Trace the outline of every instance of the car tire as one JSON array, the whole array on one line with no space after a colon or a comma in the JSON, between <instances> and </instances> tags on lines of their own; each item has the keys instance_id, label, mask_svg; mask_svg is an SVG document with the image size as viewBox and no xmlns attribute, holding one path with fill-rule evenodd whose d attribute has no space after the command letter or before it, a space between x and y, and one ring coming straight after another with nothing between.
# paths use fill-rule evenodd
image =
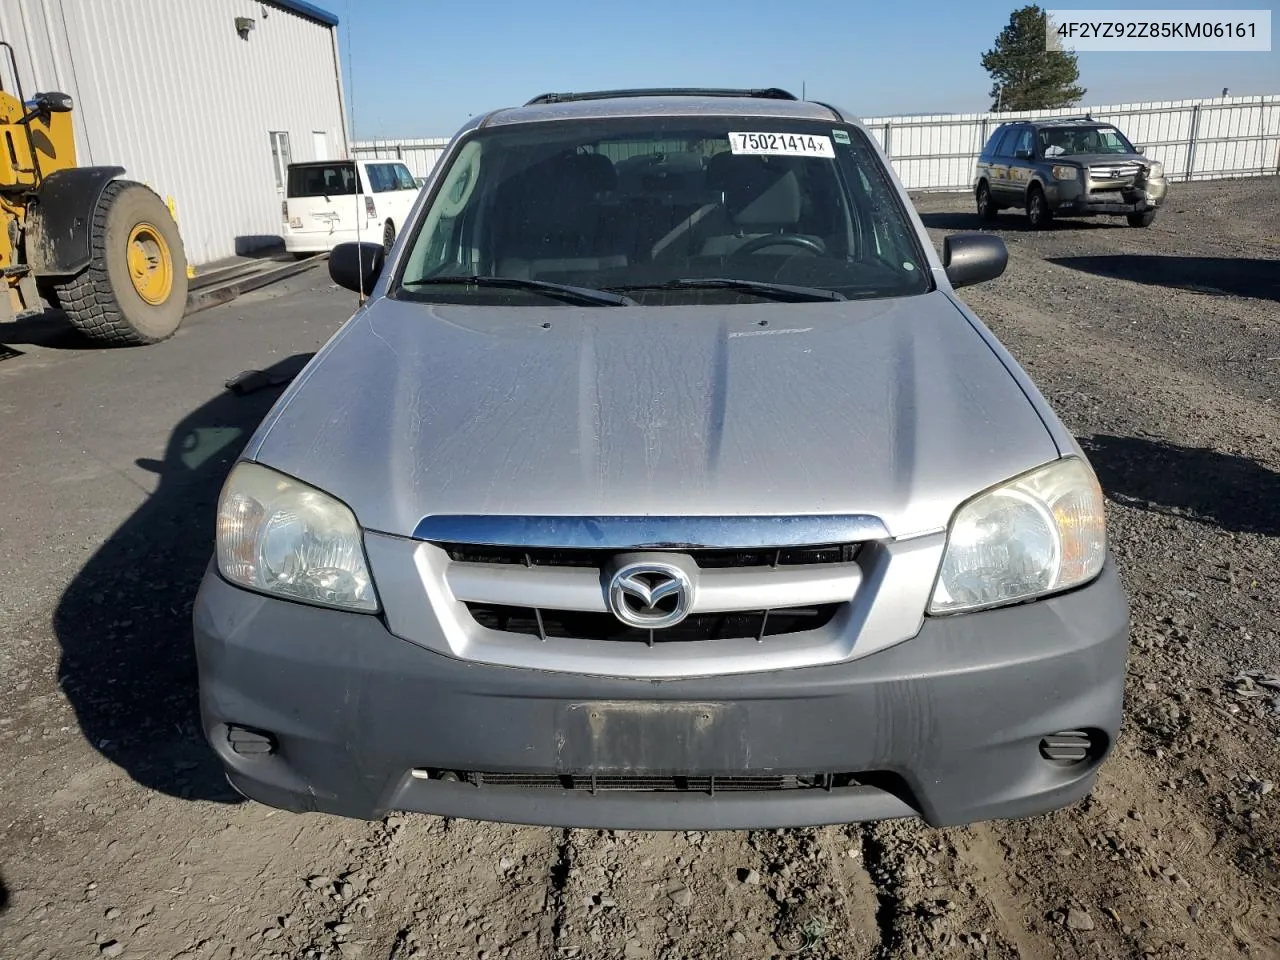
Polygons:
<instances>
[{"instance_id":1,"label":"car tire","mask_svg":"<svg viewBox=\"0 0 1280 960\"><path fill-rule=\"evenodd\" d=\"M1053 216L1042 188L1038 184L1034 184L1029 188L1026 204L1026 211L1030 225L1033 230L1041 230L1048 229L1052 224Z\"/></svg>"},{"instance_id":2,"label":"car tire","mask_svg":"<svg viewBox=\"0 0 1280 960\"><path fill-rule=\"evenodd\" d=\"M1149 210L1139 213L1133 213L1126 216L1129 227L1142 228L1150 226L1154 221L1158 212L1153 210Z\"/></svg>"},{"instance_id":3,"label":"car tire","mask_svg":"<svg viewBox=\"0 0 1280 960\"><path fill-rule=\"evenodd\" d=\"M981 221L989 223L995 221L999 210L992 199L988 184L984 181L979 184L976 193L976 203L978 216Z\"/></svg>"},{"instance_id":4,"label":"car tire","mask_svg":"<svg viewBox=\"0 0 1280 960\"><path fill-rule=\"evenodd\" d=\"M385 253L389 253L394 245L396 234L394 223L388 219L384 226L382 244Z\"/></svg>"}]
</instances>

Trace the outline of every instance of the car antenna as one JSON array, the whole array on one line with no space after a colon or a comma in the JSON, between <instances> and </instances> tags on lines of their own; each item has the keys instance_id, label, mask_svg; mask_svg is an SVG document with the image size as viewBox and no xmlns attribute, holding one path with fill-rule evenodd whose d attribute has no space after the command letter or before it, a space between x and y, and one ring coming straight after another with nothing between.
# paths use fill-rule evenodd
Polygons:
<instances>
[{"instance_id":1,"label":"car antenna","mask_svg":"<svg viewBox=\"0 0 1280 960\"><path fill-rule=\"evenodd\" d=\"M346 25L347 40L346 49L348 77L348 88L350 99L350 134L346 139L356 185L356 208L355 215L358 276L363 277L363 250L361 232L361 223L364 215L359 205L359 196L362 191L360 170L353 144L356 130L355 117L356 102L354 80L354 70L352 46L351 6L349 2L347 10ZM368 297L362 279L359 284L358 305L362 307Z\"/></svg>"}]
</instances>

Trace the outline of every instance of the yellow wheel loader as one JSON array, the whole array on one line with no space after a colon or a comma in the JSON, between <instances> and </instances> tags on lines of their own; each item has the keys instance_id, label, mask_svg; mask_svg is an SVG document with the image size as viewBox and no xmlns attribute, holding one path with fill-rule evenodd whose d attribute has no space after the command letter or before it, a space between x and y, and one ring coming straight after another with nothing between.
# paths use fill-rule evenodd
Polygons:
<instances>
[{"instance_id":1,"label":"yellow wheel loader","mask_svg":"<svg viewBox=\"0 0 1280 960\"><path fill-rule=\"evenodd\" d=\"M22 95L13 48L2 40L17 88L12 94L0 88L0 321L48 306L62 311L76 328L93 340L106 345L143 345L166 339L179 327L185 311L187 294L187 264L178 228L165 202L145 185L117 178L126 171L120 167L77 167L70 97L61 93L36 93L29 101Z\"/></svg>"}]
</instances>

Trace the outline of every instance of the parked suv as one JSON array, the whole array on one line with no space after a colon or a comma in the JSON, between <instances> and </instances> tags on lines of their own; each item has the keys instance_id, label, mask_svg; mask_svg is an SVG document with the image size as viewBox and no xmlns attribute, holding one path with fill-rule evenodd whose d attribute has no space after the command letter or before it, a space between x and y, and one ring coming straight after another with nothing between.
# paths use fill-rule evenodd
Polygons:
<instances>
[{"instance_id":1,"label":"parked suv","mask_svg":"<svg viewBox=\"0 0 1280 960\"><path fill-rule=\"evenodd\" d=\"M939 258L876 142L845 112L774 91L628 91L543 97L474 119L450 143L389 257L375 244L337 246L329 259L333 280L371 296L292 383L230 471L218 505L216 551L193 609L204 732L242 794L285 809L377 818L392 810L573 827L679 829L774 827L917 816L937 825L1043 813L1085 796L1120 727L1127 644L1127 604L1106 546L1103 496L1084 454L1021 369L954 291L1005 269L1005 244L990 233L948 236Z\"/></svg>"},{"instance_id":2,"label":"parked suv","mask_svg":"<svg viewBox=\"0 0 1280 960\"><path fill-rule=\"evenodd\" d=\"M1005 123L999 126L988 141L976 165L974 189L980 219L993 221L999 210L1008 207L1025 210L1033 229L1047 228L1055 216L1071 217L1101 215L1125 216L1130 226L1145 227L1152 223L1168 192L1162 164L1145 158L1116 127L1086 117Z\"/></svg>"}]
</instances>

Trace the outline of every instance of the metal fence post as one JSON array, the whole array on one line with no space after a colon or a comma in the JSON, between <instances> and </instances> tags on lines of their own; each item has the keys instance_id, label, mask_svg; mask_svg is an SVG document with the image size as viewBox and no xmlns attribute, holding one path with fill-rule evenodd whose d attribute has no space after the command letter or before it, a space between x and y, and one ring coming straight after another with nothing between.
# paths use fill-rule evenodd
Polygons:
<instances>
[{"instance_id":1,"label":"metal fence post","mask_svg":"<svg viewBox=\"0 0 1280 960\"><path fill-rule=\"evenodd\" d=\"M1261 112L1261 131L1265 137L1269 127L1266 121L1270 114L1269 110L1265 109ZM1276 175L1280 175L1280 139L1277 143L1275 171Z\"/></svg>"},{"instance_id":2,"label":"metal fence post","mask_svg":"<svg viewBox=\"0 0 1280 960\"><path fill-rule=\"evenodd\" d=\"M1194 173L1195 156L1197 143L1199 136L1201 104L1197 103L1192 106L1191 127L1187 156L1187 165L1184 180L1190 181Z\"/></svg>"},{"instance_id":3,"label":"metal fence post","mask_svg":"<svg viewBox=\"0 0 1280 960\"><path fill-rule=\"evenodd\" d=\"M892 159L893 155L892 150L892 121L886 121L883 127L883 148L887 158Z\"/></svg>"},{"instance_id":4,"label":"metal fence post","mask_svg":"<svg viewBox=\"0 0 1280 960\"><path fill-rule=\"evenodd\" d=\"M978 131L978 142L973 152L973 157L970 164L971 170L981 156L985 148L989 134L989 128L990 120L989 116L983 115Z\"/></svg>"}]
</instances>

